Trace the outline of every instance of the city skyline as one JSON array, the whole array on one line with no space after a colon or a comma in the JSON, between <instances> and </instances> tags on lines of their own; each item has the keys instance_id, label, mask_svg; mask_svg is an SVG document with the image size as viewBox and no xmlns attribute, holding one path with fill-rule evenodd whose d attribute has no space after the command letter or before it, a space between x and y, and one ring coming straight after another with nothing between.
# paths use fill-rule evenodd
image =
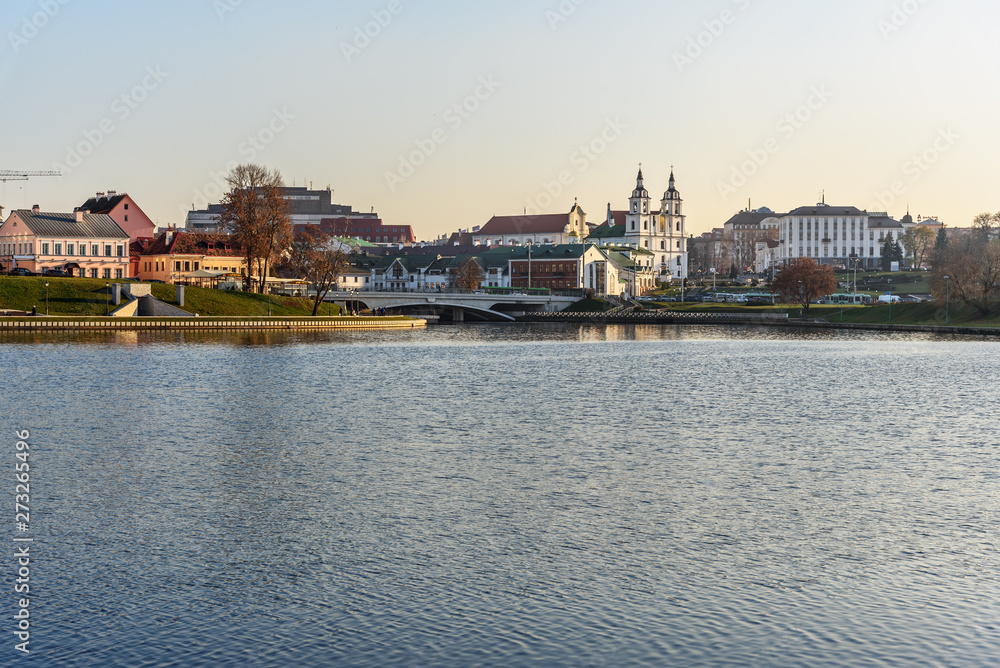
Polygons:
<instances>
[{"instance_id":1,"label":"city skyline","mask_svg":"<svg viewBox=\"0 0 1000 668\"><path fill-rule=\"evenodd\" d=\"M14 1L0 11L6 29L0 73L7 96L7 148L0 169L64 170L63 178L5 183L0 201L4 207L70 210L98 191L129 192L158 225L183 225L185 212L219 200L222 177L233 162L258 162L280 170L289 185L333 188L336 201L366 213L374 208L388 224L413 226L420 240L484 224L494 215L567 212L577 198L592 222L602 222L607 204L624 210L640 161L651 196L658 201L674 168L692 234L708 232L751 203L779 212L821 201L902 215L936 216L952 227L966 226L982 211L1000 209L991 198L992 150L1000 135L988 112L1000 81L999 55L987 32L1000 10L982 0L940 4L916 0L805 7L787 0L726 0L705 4L573 1L419 5L400 0L359 4L304 2L293 7L236 0L183 0L168 7L64 0Z\"/></svg>"}]
</instances>

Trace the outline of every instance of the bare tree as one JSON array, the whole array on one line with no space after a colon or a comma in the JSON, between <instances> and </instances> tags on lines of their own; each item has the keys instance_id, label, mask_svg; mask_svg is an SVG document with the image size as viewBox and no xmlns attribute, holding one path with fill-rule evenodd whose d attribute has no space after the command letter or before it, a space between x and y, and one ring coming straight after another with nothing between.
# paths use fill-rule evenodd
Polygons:
<instances>
[{"instance_id":1,"label":"bare tree","mask_svg":"<svg viewBox=\"0 0 1000 668\"><path fill-rule=\"evenodd\" d=\"M772 291L778 294L782 302L802 304L807 313L812 302L832 293L837 290L837 282L832 267L825 265L820 265L810 258L799 258L791 263L777 274L771 286Z\"/></svg>"},{"instance_id":2,"label":"bare tree","mask_svg":"<svg viewBox=\"0 0 1000 668\"><path fill-rule=\"evenodd\" d=\"M254 274L259 277L255 284L260 294L265 291L267 278L271 267L285 251L291 239L291 229L289 207L283 191L284 185L280 172L253 164L247 164L234 167L226 177L230 190L223 198L220 226L233 237L243 250L247 265L247 275L244 289L254 290Z\"/></svg>"},{"instance_id":3,"label":"bare tree","mask_svg":"<svg viewBox=\"0 0 1000 668\"><path fill-rule=\"evenodd\" d=\"M936 234L931 228L924 226L919 226L908 229L904 232L901 240L907 255L913 259L913 269L919 269L923 263L929 252L934 246L936 239Z\"/></svg>"},{"instance_id":4,"label":"bare tree","mask_svg":"<svg viewBox=\"0 0 1000 668\"><path fill-rule=\"evenodd\" d=\"M464 290L475 290L480 288L485 276L484 271L475 257L468 257L457 267L453 269L449 277L449 282L452 287Z\"/></svg>"},{"instance_id":5,"label":"bare tree","mask_svg":"<svg viewBox=\"0 0 1000 668\"><path fill-rule=\"evenodd\" d=\"M1000 241L982 242L981 238L973 236L956 243L949 242L943 249L937 251L931 286L932 291L938 300L944 301L947 291L951 298L974 307L982 315L986 315L995 307L1000 296Z\"/></svg>"},{"instance_id":6,"label":"bare tree","mask_svg":"<svg viewBox=\"0 0 1000 668\"><path fill-rule=\"evenodd\" d=\"M1000 225L1000 213L991 213L987 212L978 215L974 218L972 226L974 230L979 232L983 241L987 241L993 236L994 232Z\"/></svg>"},{"instance_id":7,"label":"bare tree","mask_svg":"<svg viewBox=\"0 0 1000 668\"><path fill-rule=\"evenodd\" d=\"M347 252L343 243L315 227L306 227L289 246L287 258L288 264L302 276L316 291L313 301L313 316L317 315L319 307L329 292L337 283L350 264Z\"/></svg>"}]
</instances>

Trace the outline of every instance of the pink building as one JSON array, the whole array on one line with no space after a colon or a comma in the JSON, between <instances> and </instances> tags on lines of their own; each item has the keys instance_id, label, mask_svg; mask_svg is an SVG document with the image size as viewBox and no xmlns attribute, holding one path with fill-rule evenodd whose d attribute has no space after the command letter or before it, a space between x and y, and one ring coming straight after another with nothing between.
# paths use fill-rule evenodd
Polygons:
<instances>
[{"instance_id":1,"label":"pink building","mask_svg":"<svg viewBox=\"0 0 1000 668\"><path fill-rule=\"evenodd\" d=\"M6 272L18 267L40 274L55 270L65 271L71 275L90 278L119 279L129 277L129 236L109 215L89 213L79 209L73 213L43 213L37 205L30 210L15 210L0 227L0 264Z\"/></svg>"},{"instance_id":2,"label":"pink building","mask_svg":"<svg viewBox=\"0 0 1000 668\"><path fill-rule=\"evenodd\" d=\"M150 238L155 236L156 224L150 219L127 193L119 194L113 190L106 193L97 193L95 198L88 199L80 208L95 214L105 214L111 217L129 236L132 242L140 238Z\"/></svg>"}]
</instances>

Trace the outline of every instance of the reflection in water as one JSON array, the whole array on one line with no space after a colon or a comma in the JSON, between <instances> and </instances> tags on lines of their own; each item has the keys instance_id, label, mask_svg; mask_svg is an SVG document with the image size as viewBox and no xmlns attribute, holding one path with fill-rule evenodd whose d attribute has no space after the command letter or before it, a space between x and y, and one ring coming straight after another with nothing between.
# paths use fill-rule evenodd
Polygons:
<instances>
[{"instance_id":1,"label":"reflection in water","mask_svg":"<svg viewBox=\"0 0 1000 668\"><path fill-rule=\"evenodd\" d=\"M459 345L496 342L579 342L586 343L628 341L650 342L657 341L723 340L856 341L939 341L946 340L969 341L996 341L995 337L976 337L921 333L891 333L844 330L805 330L798 328L690 325L627 325L582 323L525 323L519 324L482 324L455 326L433 326L426 329L405 330L347 331L312 330L299 331L215 331L67 332L0 332L0 344L85 344L139 346L185 345L277 346L319 344L374 345Z\"/></svg>"}]
</instances>

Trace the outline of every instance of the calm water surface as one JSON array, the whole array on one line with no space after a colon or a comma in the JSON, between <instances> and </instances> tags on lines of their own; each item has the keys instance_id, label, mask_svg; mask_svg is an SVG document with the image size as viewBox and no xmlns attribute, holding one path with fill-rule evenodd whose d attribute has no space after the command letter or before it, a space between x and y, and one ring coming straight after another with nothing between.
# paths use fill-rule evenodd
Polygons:
<instances>
[{"instance_id":1,"label":"calm water surface","mask_svg":"<svg viewBox=\"0 0 1000 668\"><path fill-rule=\"evenodd\" d=\"M1000 393L1000 342L829 333L661 328L540 326L443 328L411 333L29 336L0 338L4 458L12 461L14 429L32 429L32 655L19 659L13 650L14 559L4 557L0 665L62 666L987 666L1000 664L1000 498L996 398ZM13 523L13 481L0 491Z\"/></svg>"}]
</instances>

